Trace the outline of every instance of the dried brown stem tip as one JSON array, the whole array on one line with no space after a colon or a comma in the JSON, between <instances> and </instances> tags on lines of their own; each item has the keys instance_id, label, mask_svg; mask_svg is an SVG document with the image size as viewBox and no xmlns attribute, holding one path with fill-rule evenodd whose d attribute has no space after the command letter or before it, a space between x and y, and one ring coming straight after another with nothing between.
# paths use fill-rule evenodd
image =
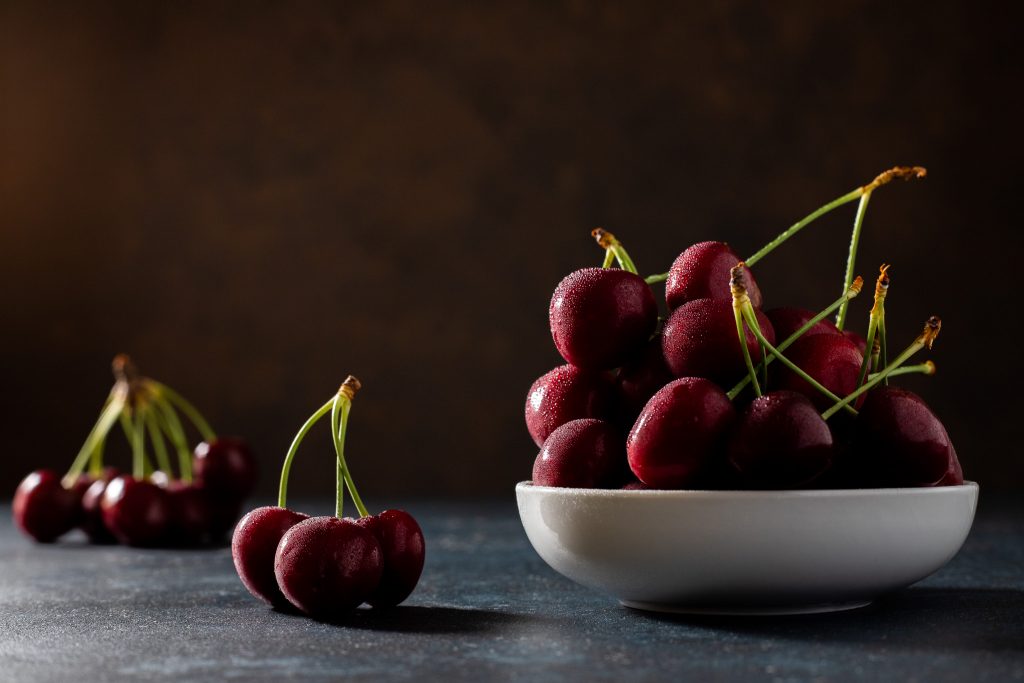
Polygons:
<instances>
[{"instance_id":1,"label":"dried brown stem tip","mask_svg":"<svg viewBox=\"0 0 1024 683\"><path fill-rule=\"evenodd\" d=\"M749 299L745 282L745 274L744 276L745 263L741 261L730 270L730 289L733 299L734 307Z\"/></svg>"},{"instance_id":2,"label":"dried brown stem tip","mask_svg":"<svg viewBox=\"0 0 1024 683\"><path fill-rule=\"evenodd\" d=\"M114 357L112 364L112 370L116 381L128 383L134 382L137 378L137 368L127 354L121 353Z\"/></svg>"},{"instance_id":3,"label":"dried brown stem tip","mask_svg":"<svg viewBox=\"0 0 1024 683\"><path fill-rule=\"evenodd\" d=\"M916 166L898 166L883 172L877 176L874 180L863 188L864 192L869 192L896 179L910 180L913 179L920 179L926 177L927 171L924 167Z\"/></svg>"},{"instance_id":4,"label":"dried brown stem tip","mask_svg":"<svg viewBox=\"0 0 1024 683\"><path fill-rule=\"evenodd\" d=\"M934 375L937 369L935 363L929 360L924 363L924 374L929 375Z\"/></svg>"},{"instance_id":5,"label":"dried brown stem tip","mask_svg":"<svg viewBox=\"0 0 1024 683\"><path fill-rule=\"evenodd\" d=\"M932 316L926 321L924 329L919 339L926 347L930 350L941 329L941 319L937 316Z\"/></svg>"},{"instance_id":6,"label":"dried brown stem tip","mask_svg":"<svg viewBox=\"0 0 1024 683\"><path fill-rule=\"evenodd\" d=\"M607 249L614 245L617 241L613 234L599 227L592 230L591 234L595 239L598 245L602 248Z\"/></svg>"},{"instance_id":7,"label":"dried brown stem tip","mask_svg":"<svg viewBox=\"0 0 1024 683\"><path fill-rule=\"evenodd\" d=\"M862 276L856 276L849 288L854 296L859 295L863 288L864 282Z\"/></svg>"},{"instance_id":8,"label":"dried brown stem tip","mask_svg":"<svg viewBox=\"0 0 1024 683\"><path fill-rule=\"evenodd\" d=\"M338 393L345 396L351 401L358 390L361 388L361 383L354 375L349 375L344 381L339 388Z\"/></svg>"}]
</instances>

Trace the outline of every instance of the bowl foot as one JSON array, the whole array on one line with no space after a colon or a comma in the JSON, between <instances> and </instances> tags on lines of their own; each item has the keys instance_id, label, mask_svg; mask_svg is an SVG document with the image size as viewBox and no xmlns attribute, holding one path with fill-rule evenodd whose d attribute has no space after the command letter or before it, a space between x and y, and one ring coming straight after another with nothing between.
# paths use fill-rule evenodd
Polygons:
<instances>
[{"instance_id":1,"label":"bowl foot","mask_svg":"<svg viewBox=\"0 0 1024 683\"><path fill-rule=\"evenodd\" d=\"M627 600L619 600L622 605L633 609L666 613L701 615L740 616L768 616L814 614L844 611L862 608L870 605L871 601L857 601L785 606L697 606L679 605Z\"/></svg>"}]
</instances>

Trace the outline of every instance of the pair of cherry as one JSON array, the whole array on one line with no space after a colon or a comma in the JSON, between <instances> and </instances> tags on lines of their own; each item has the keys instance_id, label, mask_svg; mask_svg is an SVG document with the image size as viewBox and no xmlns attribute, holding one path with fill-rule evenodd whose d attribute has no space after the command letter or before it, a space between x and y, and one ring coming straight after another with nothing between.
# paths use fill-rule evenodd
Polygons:
<instances>
[{"instance_id":1,"label":"pair of cherry","mask_svg":"<svg viewBox=\"0 0 1024 683\"><path fill-rule=\"evenodd\" d=\"M286 455L282 472L278 505L258 508L246 514L236 527L232 541L232 555L240 580L253 595L278 609L295 609L316 619L327 620L340 618L365 602L376 608L391 607L403 602L417 585L425 561L425 545L422 531L413 516L403 510L388 510L370 516L358 493L344 456L344 444L352 400L360 387L359 381L350 375L341 386L338 393L313 414L301 427ZM332 433L336 454L336 516L311 517L286 507L288 473L299 446L312 426L329 412L331 416ZM342 515L346 488L360 516L357 520Z\"/></svg>"},{"instance_id":2,"label":"pair of cherry","mask_svg":"<svg viewBox=\"0 0 1024 683\"><path fill-rule=\"evenodd\" d=\"M68 473L62 479L53 470L38 470L26 476L16 491L13 507L15 522L28 535L41 542L51 542L75 528L81 528L92 543L118 542L139 546L191 546L221 541L238 517L242 501L253 491L257 476L255 461L243 439L216 436L200 413L189 402L168 387L137 374L126 355L114 359L115 385L100 417ZM131 444L134 462L131 475L103 465L103 453L109 431L116 421L121 421ZM184 413L206 439L193 450L189 451L179 412ZM166 441L177 451L180 477L174 479ZM145 442L147 435L160 469L155 469L148 455Z\"/></svg>"},{"instance_id":3,"label":"pair of cherry","mask_svg":"<svg viewBox=\"0 0 1024 683\"><path fill-rule=\"evenodd\" d=\"M883 370L868 341L822 318L837 308L843 321L847 304L861 289L851 276L856 240L852 240L845 295L820 315L789 307L761 313L762 295L751 271L724 242L703 242L684 250L667 274L642 279L616 238L599 229L594 235L607 252L604 268L587 268L569 275L556 288L549 311L553 341L569 364L550 371L531 386L526 405L527 427L541 449L534 468L534 483L562 486L621 486L624 458L643 486L661 488L705 487L709 488L948 484L962 481L956 456L943 426L918 396L883 386L871 391L853 425L844 413L828 425L820 411L835 413L832 405L867 383L866 369ZM751 264L825 211L870 192L893 177L921 177L924 169L895 169L808 216L748 260ZM770 379L779 389L754 398L745 386L759 384L752 365L759 361L766 372L779 351ZM666 280L666 303L670 314L660 333L656 332L657 306L648 284ZM888 280L883 267L872 313L872 331ZM773 348L777 338L784 341L765 359L761 351ZM858 210L855 235L864 217ZM617 258L621 269L607 268ZM854 414L853 405L841 409Z\"/></svg>"}]
</instances>

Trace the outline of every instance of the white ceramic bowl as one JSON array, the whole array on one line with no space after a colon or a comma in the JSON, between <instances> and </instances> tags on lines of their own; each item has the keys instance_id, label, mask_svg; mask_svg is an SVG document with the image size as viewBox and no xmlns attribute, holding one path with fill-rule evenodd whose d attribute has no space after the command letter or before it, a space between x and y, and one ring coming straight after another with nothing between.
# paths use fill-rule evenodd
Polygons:
<instances>
[{"instance_id":1,"label":"white ceramic bowl","mask_svg":"<svg viewBox=\"0 0 1024 683\"><path fill-rule=\"evenodd\" d=\"M880 595L910 585L943 567L959 551L972 525L979 491L976 483L934 488L782 491L634 491L540 487L524 481L515 487L521 519L532 546L552 568L574 581L612 595L628 607L660 611L727 614L804 613L849 609L866 605Z\"/></svg>"}]
</instances>

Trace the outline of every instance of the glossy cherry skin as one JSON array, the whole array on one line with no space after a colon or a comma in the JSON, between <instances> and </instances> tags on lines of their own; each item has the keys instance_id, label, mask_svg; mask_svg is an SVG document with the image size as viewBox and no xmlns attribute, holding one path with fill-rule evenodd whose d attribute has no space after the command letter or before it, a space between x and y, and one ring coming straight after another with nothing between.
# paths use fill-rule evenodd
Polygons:
<instances>
[{"instance_id":1,"label":"glossy cherry skin","mask_svg":"<svg viewBox=\"0 0 1024 683\"><path fill-rule=\"evenodd\" d=\"M662 347L668 367L676 377L703 377L724 385L732 385L743 377L747 371L737 332L733 309L730 301L719 299L698 299L684 304L674 311L662 330ZM754 334L745 326L746 343L752 360L755 364L761 360L761 348ZM775 334L771 323L763 313L756 312L757 320L766 339L774 344Z\"/></svg>"},{"instance_id":2,"label":"glossy cherry skin","mask_svg":"<svg viewBox=\"0 0 1024 683\"><path fill-rule=\"evenodd\" d=\"M625 458L625 451L621 435L617 429L605 421L593 419L582 419L569 422L556 429L545 442L535 460L532 477L533 484L539 486L578 488L605 488L618 483Z\"/></svg>"},{"instance_id":3,"label":"glossy cherry skin","mask_svg":"<svg viewBox=\"0 0 1024 683\"><path fill-rule=\"evenodd\" d=\"M393 607L404 601L416 587L425 562L425 543L422 530L412 515L402 510L385 510L379 514L361 518L355 522L370 531L380 544L383 564L382 576L377 587L366 601L375 608Z\"/></svg>"},{"instance_id":4,"label":"glossy cherry skin","mask_svg":"<svg viewBox=\"0 0 1024 683\"><path fill-rule=\"evenodd\" d=\"M210 509L207 498L201 489L193 485L180 481L170 481L166 487L167 499L170 510L170 521L167 537L168 542L172 545L192 547L202 544L206 538L209 530Z\"/></svg>"},{"instance_id":5,"label":"glossy cherry skin","mask_svg":"<svg viewBox=\"0 0 1024 683\"><path fill-rule=\"evenodd\" d=\"M865 352L867 343L866 344L866 339L856 332L849 330L845 330L841 333L857 347L862 357Z\"/></svg>"},{"instance_id":6,"label":"glossy cherry skin","mask_svg":"<svg viewBox=\"0 0 1024 683\"><path fill-rule=\"evenodd\" d=\"M383 556L380 543L371 532L351 519L339 519L335 517L316 517L299 522L285 533L277 548L274 564L275 575L281 591L291 604L304 613L314 618L326 620L342 617L370 598L379 585L383 572Z\"/></svg>"},{"instance_id":7,"label":"glossy cherry skin","mask_svg":"<svg viewBox=\"0 0 1024 683\"><path fill-rule=\"evenodd\" d=\"M104 469L103 475L99 478L92 481L89 487L83 495L80 503L79 520L79 526L92 544L112 544L117 540L104 523L101 503L103 495L108 483L120 474L115 468L109 467Z\"/></svg>"},{"instance_id":8,"label":"glossy cherry skin","mask_svg":"<svg viewBox=\"0 0 1024 683\"><path fill-rule=\"evenodd\" d=\"M951 486L962 485L964 482L963 471L957 455L955 449L951 447L950 457L950 461L945 475L935 486Z\"/></svg>"},{"instance_id":9,"label":"glossy cherry skin","mask_svg":"<svg viewBox=\"0 0 1024 683\"><path fill-rule=\"evenodd\" d=\"M13 501L13 515L16 525L26 534L41 543L50 543L72 529L77 520L78 514L77 496L61 485L61 476L52 470L45 469L32 472L22 480L17 488Z\"/></svg>"},{"instance_id":10,"label":"glossy cherry skin","mask_svg":"<svg viewBox=\"0 0 1024 683\"><path fill-rule=\"evenodd\" d=\"M880 386L870 391L856 419L854 443L859 464L864 467L874 485L898 487L935 486L945 478L952 464L953 446L943 425L921 398L914 393L891 386Z\"/></svg>"},{"instance_id":11,"label":"glossy cherry skin","mask_svg":"<svg viewBox=\"0 0 1024 683\"><path fill-rule=\"evenodd\" d=\"M730 287L731 271L742 259L725 243L713 241L707 241L695 244L686 249L677 257L669 271L665 292L669 310L673 310L690 301L706 298L728 301L732 299ZM744 272L748 295L755 308L762 307L762 296L752 272L745 267Z\"/></svg>"},{"instance_id":12,"label":"glossy cherry skin","mask_svg":"<svg viewBox=\"0 0 1024 683\"><path fill-rule=\"evenodd\" d=\"M535 443L540 447L555 429L572 420L584 418L606 418L612 415L615 398L615 388L607 372L584 370L571 365L563 365L553 369L536 380L530 388L525 405L525 419L528 430Z\"/></svg>"},{"instance_id":13,"label":"glossy cherry skin","mask_svg":"<svg viewBox=\"0 0 1024 683\"><path fill-rule=\"evenodd\" d=\"M308 519L308 515L277 506L268 506L254 509L245 515L236 525L231 544L232 556L236 570L242 582L252 595L278 609L290 609L291 605L285 597L278 585L274 568L276 552L281 539L287 531L300 522Z\"/></svg>"},{"instance_id":14,"label":"glossy cherry skin","mask_svg":"<svg viewBox=\"0 0 1024 683\"><path fill-rule=\"evenodd\" d=\"M638 275L620 269L586 268L571 273L558 284L552 297L549 309L549 323L555 346L566 361L574 366L597 370L606 370L618 367L649 339L657 324L657 305L650 286Z\"/></svg>"},{"instance_id":15,"label":"glossy cherry skin","mask_svg":"<svg viewBox=\"0 0 1024 683\"><path fill-rule=\"evenodd\" d=\"M809 399L803 395L792 391L774 391L754 399L741 414L730 437L726 452L729 464L737 472L744 488L774 489L803 487L814 481L830 467L833 456L833 437L829 428Z\"/></svg>"},{"instance_id":16,"label":"glossy cherry skin","mask_svg":"<svg viewBox=\"0 0 1024 683\"><path fill-rule=\"evenodd\" d=\"M635 357L622 366L617 375L619 417L625 422L625 432L629 429L649 399L660 389L675 378L667 364L662 347L662 339L660 334L654 336Z\"/></svg>"},{"instance_id":17,"label":"glossy cherry skin","mask_svg":"<svg viewBox=\"0 0 1024 683\"><path fill-rule=\"evenodd\" d=\"M194 451L193 466L193 477L198 485L238 501L242 501L251 494L258 480L258 470L256 461L244 439L233 437L219 437L210 442L201 442Z\"/></svg>"},{"instance_id":18,"label":"glossy cherry skin","mask_svg":"<svg viewBox=\"0 0 1024 683\"><path fill-rule=\"evenodd\" d=\"M794 307L780 307L766 311L765 314L771 322L777 339L780 343L795 333L808 322L818 314L806 309ZM832 321L828 319L823 319L807 330L800 338L804 338L820 334L840 335L841 333Z\"/></svg>"},{"instance_id":19,"label":"glossy cherry skin","mask_svg":"<svg viewBox=\"0 0 1024 683\"><path fill-rule=\"evenodd\" d=\"M823 335L801 338L783 352L786 357L838 397L844 397L856 389L863 356L854 344L843 335ZM825 411L834 402L806 381L777 361L772 364L775 387L798 392L807 396L819 411Z\"/></svg>"},{"instance_id":20,"label":"glossy cherry skin","mask_svg":"<svg viewBox=\"0 0 1024 683\"><path fill-rule=\"evenodd\" d=\"M104 491L100 505L102 511L104 524L117 539L124 544L139 546L151 546L164 541L171 522L171 510L166 491L148 480L140 480L128 475L121 475L110 481Z\"/></svg>"},{"instance_id":21,"label":"glossy cherry skin","mask_svg":"<svg viewBox=\"0 0 1024 683\"><path fill-rule=\"evenodd\" d=\"M631 470L642 483L655 488L683 488L693 485L716 456L720 456L723 439L735 418L733 406L724 392L708 379L690 377L675 380L657 392L642 411L627 439L627 455Z\"/></svg>"}]
</instances>

